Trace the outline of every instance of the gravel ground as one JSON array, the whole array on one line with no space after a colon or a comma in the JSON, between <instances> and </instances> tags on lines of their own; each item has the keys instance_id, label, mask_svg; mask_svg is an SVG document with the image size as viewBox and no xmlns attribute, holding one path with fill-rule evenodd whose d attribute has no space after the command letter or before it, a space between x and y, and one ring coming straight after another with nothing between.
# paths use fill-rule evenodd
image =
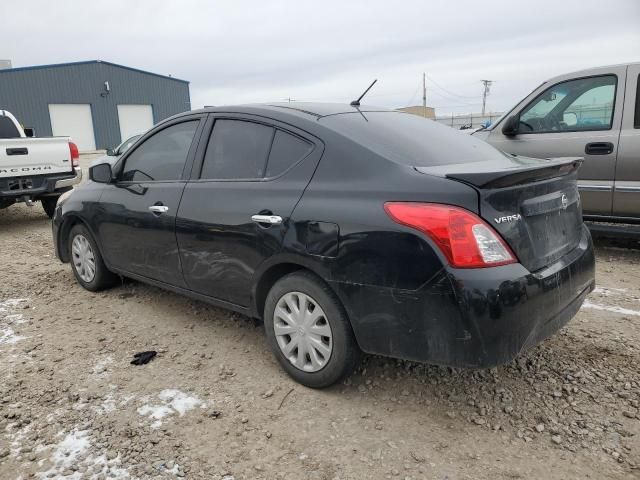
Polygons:
<instances>
[{"instance_id":1,"label":"gravel ground","mask_svg":"<svg viewBox=\"0 0 640 480\"><path fill-rule=\"evenodd\" d=\"M507 366L483 371L456 370L367 356L356 373L343 384L318 392L293 383L279 368L267 347L261 327L247 318L132 281L97 295L83 290L75 283L69 266L60 264L53 255L49 222L39 207L29 209L21 204L0 212L0 479L57 478L90 479L117 478L272 479L395 479L640 478L640 251L601 243L597 247L598 288L567 328ZM134 352L155 349L159 355L146 366L130 365Z\"/></svg>"}]
</instances>

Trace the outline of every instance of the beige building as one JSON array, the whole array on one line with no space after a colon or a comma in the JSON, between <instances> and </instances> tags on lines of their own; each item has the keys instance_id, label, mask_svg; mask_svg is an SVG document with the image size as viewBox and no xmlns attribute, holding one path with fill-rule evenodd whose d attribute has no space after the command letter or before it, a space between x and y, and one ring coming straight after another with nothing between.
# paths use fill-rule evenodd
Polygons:
<instances>
[{"instance_id":1,"label":"beige building","mask_svg":"<svg viewBox=\"0 0 640 480\"><path fill-rule=\"evenodd\" d=\"M396 110L416 115L421 116L432 119L435 119L435 108L431 107L424 107L420 105L412 106L400 108Z\"/></svg>"}]
</instances>

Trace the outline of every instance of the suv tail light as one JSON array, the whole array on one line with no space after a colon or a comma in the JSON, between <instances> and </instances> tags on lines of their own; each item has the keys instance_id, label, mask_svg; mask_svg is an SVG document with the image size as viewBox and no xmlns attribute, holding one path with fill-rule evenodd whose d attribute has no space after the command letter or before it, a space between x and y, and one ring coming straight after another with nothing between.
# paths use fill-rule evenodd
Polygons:
<instances>
[{"instance_id":1,"label":"suv tail light","mask_svg":"<svg viewBox=\"0 0 640 480\"><path fill-rule=\"evenodd\" d=\"M76 144L72 142L69 142L69 146L70 154L72 162L72 166L75 168L79 167L79 152L78 148Z\"/></svg>"},{"instance_id":2,"label":"suv tail light","mask_svg":"<svg viewBox=\"0 0 640 480\"><path fill-rule=\"evenodd\" d=\"M395 222L418 230L429 236L436 244L453 267L460 268L482 268L509 264L517 262L515 256L505 242L489 225L476 215L464 208L441 204L398 202L387 202L384 206L386 212Z\"/></svg>"}]
</instances>

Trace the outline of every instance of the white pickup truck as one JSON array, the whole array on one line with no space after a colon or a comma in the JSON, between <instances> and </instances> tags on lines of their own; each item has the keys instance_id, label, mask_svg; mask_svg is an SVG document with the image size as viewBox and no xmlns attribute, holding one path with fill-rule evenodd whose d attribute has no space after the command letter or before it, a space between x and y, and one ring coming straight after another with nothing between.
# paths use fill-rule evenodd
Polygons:
<instances>
[{"instance_id":1,"label":"white pickup truck","mask_svg":"<svg viewBox=\"0 0 640 480\"><path fill-rule=\"evenodd\" d=\"M24 202L31 206L34 201L40 201L46 214L51 218L54 213L58 197L82 179L82 172L79 166L79 154L77 146L67 137L55 137L29 138L14 116L8 111L0 110L0 209L6 208L18 202Z\"/></svg>"}]
</instances>

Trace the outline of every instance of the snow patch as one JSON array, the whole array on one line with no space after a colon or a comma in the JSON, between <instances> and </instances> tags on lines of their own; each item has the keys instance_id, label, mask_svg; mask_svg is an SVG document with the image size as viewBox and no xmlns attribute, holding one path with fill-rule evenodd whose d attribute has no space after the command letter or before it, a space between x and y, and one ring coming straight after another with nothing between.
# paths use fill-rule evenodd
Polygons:
<instances>
[{"instance_id":1,"label":"snow patch","mask_svg":"<svg viewBox=\"0 0 640 480\"><path fill-rule=\"evenodd\" d=\"M62 465L63 467L67 467L73 464L81 454L85 452L89 448L90 444L88 436L88 431L81 431L75 430L67 435L56 447L52 459L56 465Z\"/></svg>"},{"instance_id":2,"label":"snow patch","mask_svg":"<svg viewBox=\"0 0 640 480\"><path fill-rule=\"evenodd\" d=\"M596 287L593 291L592 293L601 295L606 296L612 296L619 295L623 294L627 292L627 289L623 288L614 288L600 287Z\"/></svg>"},{"instance_id":3,"label":"snow patch","mask_svg":"<svg viewBox=\"0 0 640 480\"><path fill-rule=\"evenodd\" d=\"M8 299L0 302L0 314L4 314L9 312L15 309L20 303L26 302L29 300L26 298L16 298L14 299Z\"/></svg>"},{"instance_id":4,"label":"snow patch","mask_svg":"<svg viewBox=\"0 0 640 480\"><path fill-rule=\"evenodd\" d=\"M90 453L91 439L89 431L76 429L65 435L62 431L58 436L65 436L58 444L54 445L54 451L49 459L53 465L49 470L37 473L38 478L74 480L87 479L94 480L105 477L124 480L131 478L128 470L121 466L120 455L109 461L105 453L96 454ZM83 474L77 471L70 475L64 475L64 472L72 466L81 464L87 465L87 473ZM48 447L41 447L40 451L48 449Z\"/></svg>"},{"instance_id":5,"label":"snow patch","mask_svg":"<svg viewBox=\"0 0 640 480\"><path fill-rule=\"evenodd\" d=\"M111 356L107 356L95 364L91 372L95 375L99 375L105 373L107 370L108 365L109 365L114 362Z\"/></svg>"},{"instance_id":6,"label":"snow patch","mask_svg":"<svg viewBox=\"0 0 640 480\"><path fill-rule=\"evenodd\" d=\"M27 337L21 336L16 334L11 325L18 325L26 322L22 314L16 314L14 311L18 304L29 301L27 299L16 298L18 299L8 299L0 302L0 345L13 345Z\"/></svg>"},{"instance_id":7,"label":"snow patch","mask_svg":"<svg viewBox=\"0 0 640 480\"><path fill-rule=\"evenodd\" d=\"M194 397L175 389L165 389L158 394L158 399L163 403L153 405L147 404L138 408L138 413L142 416L146 416L156 421L151 424L151 428L159 428L162 424L162 420L166 417L178 413L181 417L187 412L199 406L204 408L207 404L195 396Z\"/></svg>"},{"instance_id":8,"label":"snow patch","mask_svg":"<svg viewBox=\"0 0 640 480\"><path fill-rule=\"evenodd\" d=\"M582 306L583 308L603 311L607 311L624 315L640 316L640 311L628 309L617 306L609 306L597 304L593 303L588 300L585 300Z\"/></svg>"}]
</instances>

